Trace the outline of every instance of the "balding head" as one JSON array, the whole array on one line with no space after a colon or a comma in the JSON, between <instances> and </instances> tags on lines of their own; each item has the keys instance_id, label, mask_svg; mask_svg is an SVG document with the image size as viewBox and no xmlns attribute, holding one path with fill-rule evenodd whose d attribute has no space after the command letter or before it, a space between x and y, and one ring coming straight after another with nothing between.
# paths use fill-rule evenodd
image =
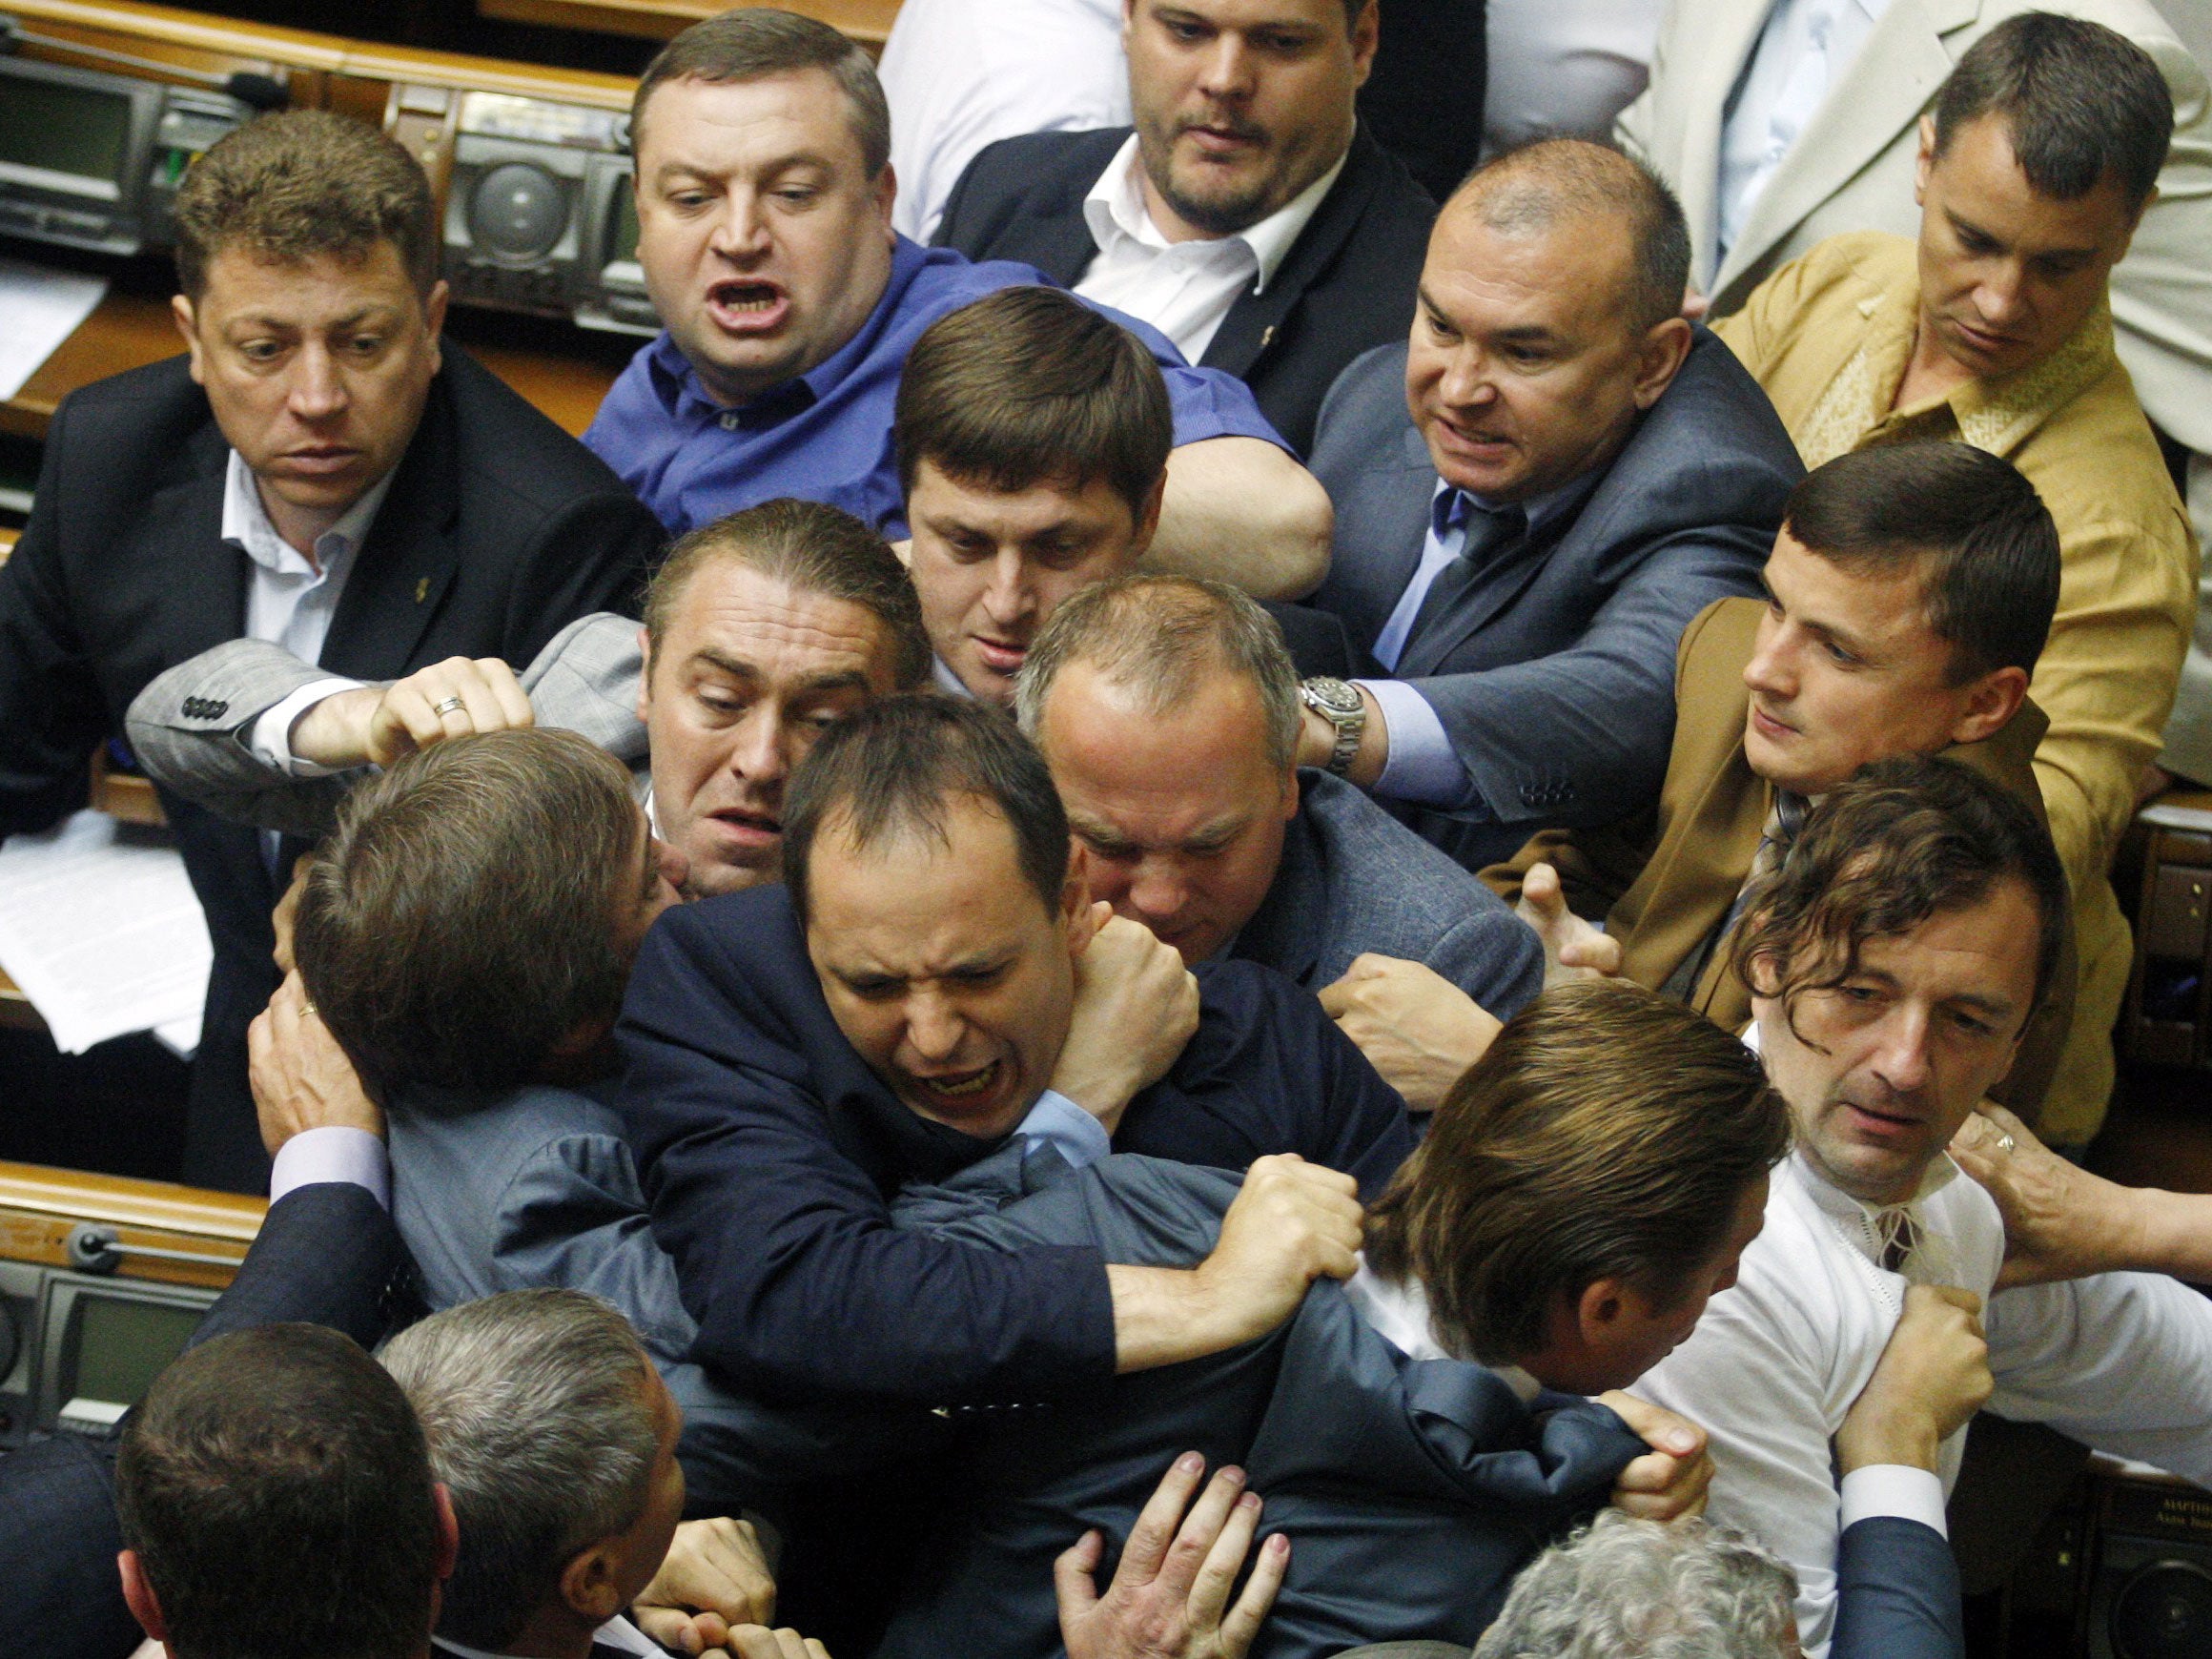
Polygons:
<instances>
[{"instance_id":1,"label":"balding head","mask_svg":"<svg viewBox=\"0 0 2212 1659\"><path fill-rule=\"evenodd\" d=\"M1684 215L1672 193L1649 168L1609 146L1583 139L1562 138L1538 142L1501 155L1474 170L1446 202L1444 214L1466 214L1493 232L1507 236L1536 235L1597 224L1614 227L1629 245L1621 301L1636 329L1649 328L1679 313L1689 276L1691 247Z\"/></svg>"},{"instance_id":2,"label":"balding head","mask_svg":"<svg viewBox=\"0 0 2212 1659\"><path fill-rule=\"evenodd\" d=\"M1426 251L1407 362L1407 403L1441 476L1451 484L1495 503L1531 501L1610 464L1640 417L1665 393L1690 352L1693 335L1679 314L1688 267L1688 242L1680 208L1654 176L1618 152L1582 140L1551 140L1508 154L1472 174L1441 213Z\"/></svg>"}]
</instances>

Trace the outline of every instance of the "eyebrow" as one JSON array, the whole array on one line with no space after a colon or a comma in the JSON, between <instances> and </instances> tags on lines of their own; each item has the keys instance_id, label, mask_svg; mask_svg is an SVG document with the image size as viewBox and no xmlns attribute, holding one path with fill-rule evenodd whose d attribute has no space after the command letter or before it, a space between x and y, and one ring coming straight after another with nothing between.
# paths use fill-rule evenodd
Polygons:
<instances>
[{"instance_id":1,"label":"eyebrow","mask_svg":"<svg viewBox=\"0 0 2212 1659\"><path fill-rule=\"evenodd\" d=\"M2014 245L1986 228L1962 216L1954 209L1946 208L1946 216L1955 231L1979 238L2002 249L2012 252ZM2083 247L2066 247L2042 249L2028 256L2035 260L2093 258L2099 251L2095 245Z\"/></svg>"},{"instance_id":2,"label":"eyebrow","mask_svg":"<svg viewBox=\"0 0 2212 1659\"><path fill-rule=\"evenodd\" d=\"M379 301L372 301L331 320L327 327L341 329L357 326L368 318L400 316L400 307ZM295 319L260 313L251 313L230 318L225 326L234 328L241 325L287 330L298 330L306 326Z\"/></svg>"}]
</instances>

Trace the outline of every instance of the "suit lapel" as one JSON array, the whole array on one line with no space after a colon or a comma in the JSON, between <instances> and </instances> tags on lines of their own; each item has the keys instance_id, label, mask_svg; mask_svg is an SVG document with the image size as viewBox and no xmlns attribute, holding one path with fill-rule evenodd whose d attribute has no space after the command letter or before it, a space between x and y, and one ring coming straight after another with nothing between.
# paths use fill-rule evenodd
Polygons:
<instances>
[{"instance_id":1,"label":"suit lapel","mask_svg":"<svg viewBox=\"0 0 2212 1659\"><path fill-rule=\"evenodd\" d=\"M1033 220L1018 257L1036 266L1060 284L1071 287L1080 280L1098 250L1089 228L1083 206L1088 190L1088 184L1074 192L1058 213L1040 215Z\"/></svg>"},{"instance_id":2,"label":"suit lapel","mask_svg":"<svg viewBox=\"0 0 2212 1659\"><path fill-rule=\"evenodd\" d=\"M147 522L179 525L162 578L160 614L167 642L164 667L180 663L239 636L245 627L248 556L221 539L221 526L229 449L210 422L213 454L189 481L155 498Z\"/></svg>"},{"instance_id":3,"label":"suit lapel","mask_svg":"<svg viewBox=\"0 0 2212 1659\"><path fill-rule=\"evenodd\" d=\"M1838 82L1834 83L1760 195L1710 289L1717 294L1786 238L1795 226L1828 200L1913 125L1955 65L1942 36L1976 20L1981 0L1893 0Z\"/></svg>"},{"instance_id":4,"label":"suit lapel","mask_svg":"<svg viewBox=\"0 0 2212 1659\"><path fill-rule=\"evenodd\" d=\"M449 534L459 504L452 413L442 375L433 384L421 422L400 462L392 486L347 577L319 662L331 671L362 679L384 679L405 672L457 570L459 551Z\"/></svg>"}]
</instances>

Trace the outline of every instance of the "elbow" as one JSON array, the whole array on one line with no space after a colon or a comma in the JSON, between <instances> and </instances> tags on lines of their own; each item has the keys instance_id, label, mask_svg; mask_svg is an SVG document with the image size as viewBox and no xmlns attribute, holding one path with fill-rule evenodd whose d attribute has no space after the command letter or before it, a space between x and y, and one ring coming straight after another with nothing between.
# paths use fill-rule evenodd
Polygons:
<instances>
[{"instance_id":1,"label":"elbow","mask_svg":"<svg viewBox=\"0 0 2212 1659\"><path fill-rule=\"evenodd\" d=\"M1329 572L1334 528L1334 507L1324 488L1310 472L1285 456L1285 476L1279 491L1273 492L1277 506L1271 516L1268 555L1259 567L1250 589L1255 597L1266 601L1286 602L1304 598L1320 586Z\"/></svg>"}]
</instances>

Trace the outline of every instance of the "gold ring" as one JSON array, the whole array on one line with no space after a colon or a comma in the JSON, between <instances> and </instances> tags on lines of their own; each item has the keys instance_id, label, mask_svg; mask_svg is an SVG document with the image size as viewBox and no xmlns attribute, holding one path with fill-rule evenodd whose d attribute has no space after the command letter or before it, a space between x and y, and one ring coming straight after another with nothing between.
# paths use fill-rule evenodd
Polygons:
<instances>
[{"instance_id":1,"label":"gold ring","mask_svg":"<svg viewBox=\"0 0 2212 1659\"><path fill-rule=\"evenodd\" d=\"M462 697L456 695L443 700L432 706L432 713L441 717L445 714L463 707L465 701Z\"/></svg>"},{"instance_id":2,"label":"gold ring","mask_svg":"<svg viewBox=\"0 0 2212 1659\"><path fill-rule=\"evenodd\" d=\"M302 1002L303 1014L314 1014L317 1013L317 1005L312 1000Z\"/></svg>"}]
</instances>

